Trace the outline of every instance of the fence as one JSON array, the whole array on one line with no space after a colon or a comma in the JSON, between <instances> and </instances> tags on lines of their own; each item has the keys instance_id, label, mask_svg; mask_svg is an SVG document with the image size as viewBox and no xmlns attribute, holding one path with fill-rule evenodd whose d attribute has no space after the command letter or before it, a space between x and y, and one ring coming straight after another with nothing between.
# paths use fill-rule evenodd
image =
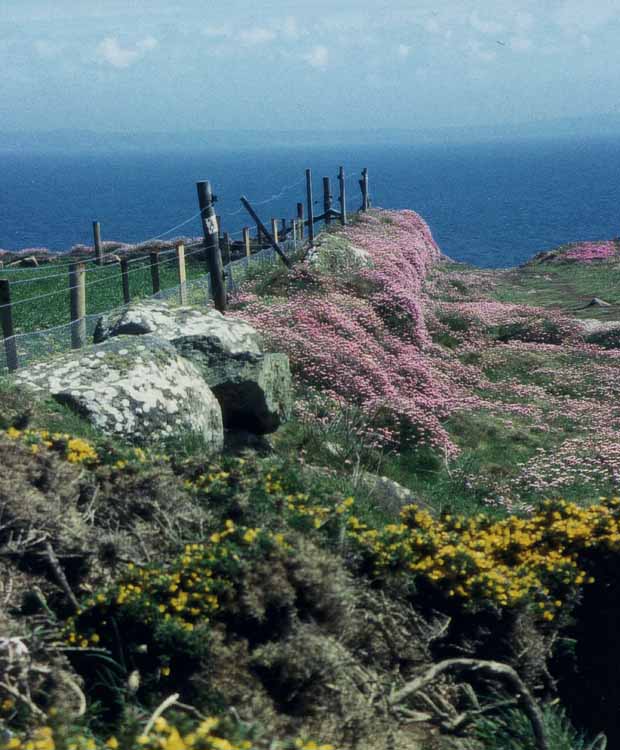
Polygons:
<instances>
[{"instance_id":1,"label":"fence","mask_svg":"<svg viewBox=\"0 0 620 750\"><path fill-rule=\"evenodd\" d=\"M244 195L241 199L242 207L228 215L237 215L245 208L254 221L256 232L253 237L249 226L230 234L222 231L222 217L215 214L215 197L208 182L197 183L200 212L162 234L140 243L138 248L147 249L167 234L201 217L204 239L198 242L172 242L173 247L166 249L151 249L148 254L131 257L126 248L123 258L116 253L103 253L100 222L93 222L94 245L92 256L77 259L53 261L22 278L19 273L23 268L0 269L0 274L10 278L0 279L0 318L4 341L0 351L0 376L57 353L83 347L92 338L96 324L102 315L124 310L132 300L131 279L150 276L149 290L142 289L134 298L174 299L180 304L213 305L222 311L226 310L227 292L233 291L253 265L281 261L288 265L294 251L311 246L315 240L315 224L322 222L328 227L334 220L346 225L350 209L345 186L352 176L347 179L341 166L338 173L340 208L334 209L329 177L323 179L323 213L315 215L311 170L306 170L305 178L266 199L252 203ZM15 328L15 308L49 312L48 302L60 296L65 299L68 292L69 304L65 310L70 320L61 324L21 333ZM305 181L307 203L298 202L292 219L272 218L268 229L255 209L272 202ZM28 289L38 281L57 287L44 294L14 297L14 290ZM359 181L362 197L360 211L369 209L368 172L365 168ZM87 302L97 295L108 303L95 312L87 313ZM113 290L122 293L122 305L108 305ZM165 289L161 279L172 274L175 282ZM188 279L188 267L195 276Z\"/></svg>"}]
</instances>

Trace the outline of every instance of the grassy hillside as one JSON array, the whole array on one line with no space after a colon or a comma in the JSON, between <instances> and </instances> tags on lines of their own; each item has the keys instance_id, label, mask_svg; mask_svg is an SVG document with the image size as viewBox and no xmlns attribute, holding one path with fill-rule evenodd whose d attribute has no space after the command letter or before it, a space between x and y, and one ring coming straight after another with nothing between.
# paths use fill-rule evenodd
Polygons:
<instances>
[{"instance_id":1,"label":"grassy hillside","mask_svg":"<svg viewBox=\"0 0 620 750\"><path fill-rule=\"evenodd\" d=\"M596 345L571 307L596 295L616 304L611 284L603 286L616 261L552 257L513 271L479 271L442 258L424 222L412 212L376 212L323 236L320 248L290 270L280 267L255 270L232 302L232 311L260 329L273 350L288 352L298 388L295 418L267 441L229 447L224 458L208 457L200 443L186 435L144 451L111 442L58 405L33 399L7 382L0 388L0 453L5 468L0 477L0 638L17 637L29 654L0 654L0 747L11 748L230 748L407 748L480 750L590 748L598 732L606 732L613 747L619 693L615 681L620 503L614 496L620 475L618 359L612 337ZM500 662L512 677L507 682L489 662Z\"/></svg>"}]
</instances>

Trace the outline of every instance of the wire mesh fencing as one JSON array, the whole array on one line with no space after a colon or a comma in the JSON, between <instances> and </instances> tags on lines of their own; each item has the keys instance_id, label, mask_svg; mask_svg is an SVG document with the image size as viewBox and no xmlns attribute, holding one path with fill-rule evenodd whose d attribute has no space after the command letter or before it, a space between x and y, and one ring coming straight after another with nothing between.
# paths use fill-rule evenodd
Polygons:
<instances>
[{"instance_id":1,"label":"wire mesh fencing","mask_svg":"<svg viewBox=\"0 0 620 750\"><path fill-rule=\"evenodd\" d=\"M180 284L173 285L154 294L141 296L130 303L112 307L102 312L87 315L80 320L36 331L16 334L0 343L0 376L9 375L9 351L15 351L19 369L72 349L74 326L81 325L85 327L87 341L92 342L97 324L102 317L120 313L135 302L150 299L161 300L172 304L181 305L184 297L188 305L212 307L210 275L207 273L184 283L183 290ZM262 266L281 262L274 248L270 247L232 261L224 266L227 290L231 293L237 290L239 286L248 276L252 269ZM279 244L285 253L290 256L301 247L301 242L291 239Z\"/></svg>"}]
</instances>

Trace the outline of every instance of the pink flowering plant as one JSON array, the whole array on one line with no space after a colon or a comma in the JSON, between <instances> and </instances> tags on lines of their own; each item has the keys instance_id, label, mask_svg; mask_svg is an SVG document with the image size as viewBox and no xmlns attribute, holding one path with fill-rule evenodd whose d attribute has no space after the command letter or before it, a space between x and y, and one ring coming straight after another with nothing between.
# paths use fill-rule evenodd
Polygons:
<instances>
[{"instance_id":1,"label":"pink flowering plant","mask_svg":"<svg viewBox=\"0 0 620 750\"><path fill-rule=\"evenodd\" d=\"M601 241L597 242L585 242L570 244L564 255L566 259L583 263L588 263L593 261L608 260L618 255L616 243L612 241Z\"/></svg>"},{"instance_id":2,"label":"pink flowering plant","mask_svg":"<svg viewBox=\"0 0 620 750\"><path fill-rule=\"evenodd\" d=\"M561 494L577 498L620 490L620 454L616 432L620 427L620 351L586 343L583 323L558 307L503 300L505 285L520 283L514 272L467 268L442 256L425 222L414 211L373 211L345 229L337 228L339 262L320 262L321 246L308 261L245 284L234 299L235 313L259 328L274 350L287 352L300 390L296 408L298 422L316 427L335 454L352 465L359 461L361 449L395 451L396 477L403 478L424 497L435 496L440 508L466 496L476 505L507 513L528 513L544 498ZM356 262L342 262L347 242ZM434 464L419 463L426 454L435 455ZM601 243L610 253L615 244Z\"/></svg>"}]
</instances>

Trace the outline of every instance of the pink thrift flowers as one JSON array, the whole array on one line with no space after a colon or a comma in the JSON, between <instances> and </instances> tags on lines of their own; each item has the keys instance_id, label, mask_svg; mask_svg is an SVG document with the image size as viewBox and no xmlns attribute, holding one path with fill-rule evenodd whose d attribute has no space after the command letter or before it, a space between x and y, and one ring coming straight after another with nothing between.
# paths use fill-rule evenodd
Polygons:
<instances>
[{"instance_id":1,"label":"pink thrift flowers","mask_svg":"<svg viewBox=\"0 0 620 750\"><path fill-rule=\"evenodd\" d=\"M598 260L607 260L617 255L616 244L612 241L601 241L599 242L582 242L570 245L564 257L574 261L587 263Z\"/></svg>"},{"instance_id":2,"label":"pink thrift flowers","mask_svg":"<svg viewBox=\"0 0 620 750\"><path fill-rule=\"evenodd\" d=\"M347 276L322 275L307 266L298 267L288 275L287 296L254 298L244 290L239 314L259 329L274 348L288 354L294 374L304 384L320 391L325 397L358 407L365 413L382 441L398 445L410 442L430 445L452 455L456 450L441 423L455 405L455 394L447 377L434 368L426 350L431 344L423 314L424 299L423 286L426 274L442 256L426 224L414 211L377 211L362 217L358 223L343 230L343 237L368 253L372 266Z\"/></svg>"}]
</instances>

